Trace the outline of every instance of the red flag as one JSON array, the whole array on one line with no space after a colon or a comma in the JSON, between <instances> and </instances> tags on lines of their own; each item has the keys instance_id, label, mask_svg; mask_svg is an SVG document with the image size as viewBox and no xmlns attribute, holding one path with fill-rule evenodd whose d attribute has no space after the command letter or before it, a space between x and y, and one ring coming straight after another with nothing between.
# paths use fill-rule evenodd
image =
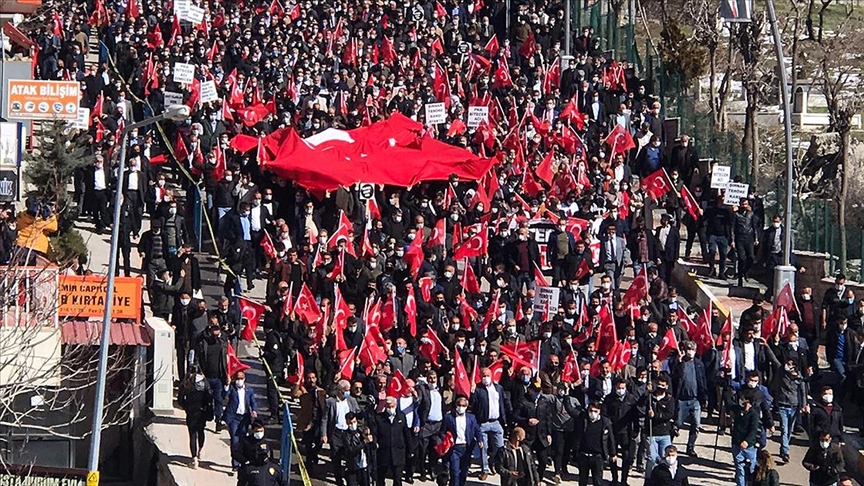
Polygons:
<instances>
[{"instance_id":1,"label":"red flag","mask_svg":"<svg viewBox=\"0 0 864 486\"><path fill-rule=\"evenodd\" d=\"M454 370L455 374L454 379L454 391L457 397L460 396L469 397L471 390L471 384L463 362L461 357L461 353L457 351L454 354Z\"/></svg>"},{"instance_id":2,"label":"red flag","mask_svg":"<svg viewBox=\"0 0 864 486\"><path fill-rule=\"evenodd\" d=\"M632 347L627 343L617 341L611 357L612 372L616 373L624 369L631 359L633 354Z\"/></svg>"},{"instance_id":3,"label":"red flag","mask_svg":"<svg viewBox=\"0 0 864 486\"><path fill-rule=\"evenodd\" d=\"M454 445L454 438L452 432L447 431L444 435L440 443L433 446L435 451L438 456L442 457L446 456Z\"/></svg>"},{"instance_id":4,"label":"red flag","mask_svg":"<svg viewBox=\"0 0 864 486\"><path fill-rule=\"evenodd\" d=\"M344 212L340 210L340 220L335 231L332 234L328 241L327 246L329 250L337 247L339 241L343 239L346 241L346 248L347 252L356 258L353 241L351 241L350 234L353 230L353 224Z\"/></svg>"},{"instance_id":5,"label":"red flag","mask_svg":"<svg viewBox=\"0 0 864 486\"><path fill-rule=\"evenodd\" d=\"M493 87L499 89L507 89L513 86L512 78L510 72L506 59L502 57L498 62L498 67L495 72L493 82ZM490 116L490 119L496 119L499 117L494 117Z\"/></svg>"},{"instance_id":6,"label":"red flag","mask_svg":"<svg viewBox=\"0 0 864 486\"><path fill-rule=\"evenodd\" d=\"M296 4L295 4L291 11L289 15L291 19L292 22L298 19L301 15L301 11L300 4L298 3Z\"/></svg>"},{"instance_id":7,"label":"red flag","mask_svg":"<svg viewBox=\"0 0 864 486\"><path fill-rule=\"evenodd\" d=\"M783 338L788 331L789 321L785 307L777 306L763 323L761 330L761 334L764 339L768 340L776 334Z\"/></svg>"},{"instance_id":8,"label":"red flag","mask_svg":"<svg viewBox=\"0 0 864 486\"><path fill-rule=\"evenodd\" d=\"M434 329L428 328L420 341L418 349L419 353L428 359L437 366L439 358L444 349L444 346Z\"/></svg>"},{"instance_id":9,"label":"red flag","mask_svg":"<svg viewBox=\"0 0 864 486\"><path fill-rule=\"evenodd\" d=\"M605 140L605 142L611 149L612 154L624 153L629 150L636 147L635 143L631 135L623 126L616 124Z\"/></svg>"},{"instance_id":10,"label":"red flag","mask_svg":"<svg viewBox=\"0 0 864 486\"><path fill-rule=\"evenodd\" d=\"M677 311L678 319L682 327L686 332L688 337L695 341L695 337L699 334L699 329L697 325L682 308L679 307Z\"/></svg>"},{"instance_id":11,"label":"red flag","mask_svg":"<svg viewBox=\"0 0 864 486\"><path fill-rule=\"evenodd\" d=\"M672 351L679 351L679 344L675 335L672 329L668 329L660 344L657 356L657 360L664 361L671 355Z\"/></svg>"},{"instance_id":12,"label":"red flag","mask_svg":"<svg viewBox=\"0 0 864 486\"><path fill-rule=\"evenodd\" d=\"M339 364L340 362L339 376L343 379L350 381L352 381L356 356L357 348L352 348L350 349L344 350L339 353Z\"/></svg>"},{"instance_id":13,"label":"red flag","mask_svg":"<svg viewBox=\"0 0 864 486\"><path fill-rule=\"evenodd\" d=\"M580 262L576 270L574 277L575 279L580 280L586 276L590 273L591 269L588 258L583 258Z\"/></svg>"},{"instance_id":14,"label":"red flag","mask_svg":"<svg viewBox=\"0 0 864 486\"><path fill-rule=\"evenodd\" d=\"M382 50L381 54L382 58L382 62L386 65L391 66L395 63L397 56L392 40L385 35L382 40Z\"/></svg>"},{"instance_id":15,"label":"red flag","mask_svg":"<svg viewBox=\"0 0 864 486\"><path fill-rule=\"evenodd\" d=\"M386 299L381 309L381 316L379 326L382 332L386 332L394 328L397 324L396 305L396 296L395 290L390 293L389 298Z\"/></svg>"},{"instance_id":16,"label":"red flag","mask_svg":"<svg viewBox=\"0 0 864 486\"><path fill-rule=\"evenodd\" d=\"M449 108L451 101L450 85L446 70L444 70L436 61L435 66L435 76L433 82L433 92L437 100L445 103L445 107Z\"/></svg>"},{"instance_id":17,"label":"red flag","mask_svg":"<svg viewBox=\"0 0 864 486\"><path fill-rule=\"evenodd\" d=\"M380 362L387 360L387 353L375 338L375 333L371 332L367 332L361 345L358 355L362 363L368 372L376 366ZM371 331L371 327L367 329Z\"/></svg>"},{"instance_id":18,"label":"red flag","mask_svg":"<svg viewBox=\"0 0 864 486\"><path fill-rule=\"evenodd\" d=\"M409 395L410 394L409 385L406 379L400 370L397 369L391 378L387 388L387 396L398 398Z\"/></svg>"},{"instance_id":19,"label":"red flag","mask_svg":"<svg viewBox=\"0 0 864 486\"><path fill-rule=\"evenodd\" d=\"M784 307L787 312L796 311L800 316L800 311L795 300L791 286L789 282L787 282L777 295L774 302L775 306Z\"/></svg>"},{"instance_id":20,"label":"red flag","mask_svg":"<svg viewBox=\"0 0 864 486\"><path fill-rule=\"evenodd\" d=\"M714 341L714 338L711 333L711 327L710 323L712 319L712 312L711 310L712 304L709 299L708 307L698 316L696 324L697 330L696 336L692 336L692 340L696 342L697 346L697 352L700 356L711 347Z\"/></svg>"},{"instance_id":21,"label":"red flag","mask_svg":"<svg viewBox=\"0 0 864 486\"><path fill-rule=\"evenodd\" d=\"M227 345L227 372L230 378L231 377L235 376L237 372L247 370L252 367L241 362L237 356L235 351L233 347L230 342Z\"/></svg>"},{"instance_id":22,"label":"red flag","mask_svg":"<svg viewBox=\"0 0 864 486\"><path fill-rule=\"evenodd\" d=\"M430 49L432 52L434 57L438 58L437 57L444 53L444 48L440 37L436 37L430 45ZM419 56L419 50L414 53ZM418 65L415 69L419 69Z\"/></svg>"},{"instance_id":23,"label":"red flag","mask_svg":"<svg viewBox=\"0 0 864 486\"><path fill-rule=\"evenodd\" d=\"M485 315L480 327L480 332L485 332L488 328L491 322L498 317L499 311L499 307L500 291L495 290L494 297Z\"/></svg>"},{"instance_id":24,"label":"red flag","mask_svg":"<svg viewBox=\"0 0 864 486\"><path fill-rule=\"evenodd\" d=\"M580 376L580 372L578 363L575 352L571 349L571 351L565 358L562 370L561 380L566 383L573 383L579 380Z\"/></svg>"},{"instance_id":25,"label":"red flag","mask_svg":"<svg viewBox=\"0 0 864 486\"><path fill-rule=\"evenodd\" d=\"M703 212L695 198L690 191L686 185L687 184L682 184L680 195L683 201L685 207L688 213L694 221L699 219Z\"/></svg>"},{"instance_id":26,"label":"red flag","mask_svg":"<svg viewBox=\"0 0 864 486\"><path fill-rule=\"evenodd\" d=\"M648 296L648 289L647 270L646 266L642 266L642 268L625 293L622 299L625 306L637 304L640 299Z\"/></svg>"},{"instance_id":27,"label":"red flag","mask_svg":"<svg viewBox=\"0 0 864 486\"><path fill-rule=\"evenodd\" d=\"M378 220L382 220L382 215L376 199L374 196L367 201L369 212L369 214L372 219Z\"/></svg>"},{"instance_id":28,"label":"red flag","mask_svg":"<svg viewBox=\"0 0 864 486\"><path fill-rule=\"evenodd\" d=\"M553 147L540 163L535 171L536 176L551 186L554 178L554 173L552 169L555 153Z\"/></svg>"},{"instance_id":29,"label":"red flag","mask_svg":"<svg viewBox=\"0 0 864 486\"><path fill-rule=\"evenodd\" d=\"M446 245L446 218L442 218L437 221L426 242L426 247L442 246Z\"/></svg>"},{"instance_id":30,"label":"red flag","mask_svg":"<svg viewBox=\"0 0 864 486\"><path fill-rule=\"evenodd\" d=\"M268 258L273 259L277 257L274 245L270 236L268 232L265 229L263 232L264 235L262 239L260 244L265 254Z\"/></svg>"},{"instance_id":31,"label":"red flag","mask_svg":"<svg viewBox=\"0 0 864 486\"><path fill-rule=\"evenodd\" d=\"M305 372L305 361L302 354L298 352L296 355L296 369L293 375L287 377L287 381L292 384L298 384L302 383L304 378Z\"/></svg>"},{"instance_id":32,"label":"red flag","mask_svg":"<svg viewBox=\"0 0 864 486\"><path fill-rule=\"evenodd\" d=\"M500 347L501 353L507 355L513 361L514 365L525 366L532 368L536 371L539 371L540 355L540 340L531 342L524 342L513 344L502 344Z\"/></svg>"},{"instance_id":33,"label":"red flag","mask_svg":"<svg viewBox=\"0 0 864 486\"><path fill-rule=\"evenodd\" d=\"M408 265L410 273L413 279L417 279L419 275L419 270L423 262L424 256L422 248L422 238L415 238L404 252L403 260Z\"/></svg>"},{"instance_id":34,"label":"red flag","mask_svg":"<svg viewBox=\"0 0 864 486\"><path fill-rule=\"evenodd\" d=\"M644 178L641 183L642 188L652 199L656 200L660 198L668 192L672 190L672 184L664 168L661 168Z\"/></svg>"},{"instance_id":35,"label":"red flag","mask_svg":"<svg viewBox=\"0 0 864 486\"><path fill-rule=\"evenodd\" d=\"M280 0L272 0L270 5L268 9L268 12L271 16L282 17L285 15L285 11L281 4Z\"/></svg>"},{"instance_id":36,"label":"red flag","mask_svg":"<svg viewBox=\"0 0 864 486\"><path fill-rule=\"evenodd\" d=\"M488 232L484 225L481 230L481 231L464 241L459 247L455 249L453 256L453 260L459 260L465 258L480 256L486 254L488 246Z\"/></svg>"},{"instance_id":37,"label":"red flag","mask_svg":"<svg viewBox=\"0 0 864 486\"><path fill-rule=\"evenodd\" d=\"M436 1L435 4L435 11L438 17L439 18L443 18L447 16L447 12L443 5L438 1Z\"/></svg>"},{"instance_id":38,"label":"red flag","mask_svg":"<svg viewBox=\"0 0 864 486\"><path fill-rule=\"evenodd\" d=\"M431 292L435 285L435 283L432 277L421 277L418 282L422 298L424 302L431 302Z\"/></svg>"},{"instance_id":39,"label":"red flag","mask_svg":"<svg viewBox=\"0 0 864 486\"><path fill-rule=\"evenodd\" d=\"M491 58L496 58L497 54L500 49L499 43L497 39L497 36L493 34L493 35L486 44L484 48L485 51L488 52Z\"/></svg>"},{"instance_id":40,"label":"red flag","mask_svg":"<svg viewBox=\"0 0 864 486\"><path fill-rule=\"evenodd\" d=\"M294 311L297 315L299 319L308 325L319 321L321 317L321 313L313 295L309 288L303 283L300 292L294 305Z\"/></svg>"},{"instance_id":41,"label":"red flag","mask_svg":"<svg viewBox=\"0 0 864 486\"><path fill-rule=\"evenodd\" d=\"M534 262L534 272L535 286L540 287L549 287L550 285L543 274L541 269Z\"/></svg>"},{"instance_id":42,"label":"red flag","mask_svg":"<svg viewBox=\"0 0 864 486\"><path fill-rule=\"evenodd\" d=\"M474 323L479 316L476 310L471 307L466 300L462 299L459 304L460 311L460 315L462 319L464 327L468 329L472 328ZM481 326L482 329L485 330L485 326ZM488 312L487 315L491 315ZM497 306L497 302L495 305Z\"/></svg>"},{"instance_id":43,"label":"red flag","mask_svg":"<svg viewBox=\"0 0 864 486\"><path fill-rule=\"evenodd\" d=\"M283 319L289 315L293 312L293 282L292 282L287 293L286 293L284 298L280 317Z\"/></svg>"},{"instance_id":44,"label":"red flag","mask_svg":"<svg viewBox=\"0 0 864 486\"><path fill-rule=\"evenodd\" d=\"M404 310L409 327L410 336L417 337L417 306L415 297L414 284L408 284L408 293L406 299Z\"/></svg>"},{"instance_id":45,"label":"red flag","mask_svg":"<svg viewBox=\"0 0 864 486\"><path fill-rule=\"evenodd\" d=\"M457 135L463 134L467 129L466 125L462 120L457 118L451 122L447 134L447 136L451 138Z\"/></svg>"},{"instance_id":46,"label":"red flag","mask_svg":"<svg viewBox=\"0 0 864 486\"><path fill-rule=\"evenodd\" d=\"M178 132L177 136L177 140L174 148L174 152L175 158L178 163L183 163L189 159L190 154L181 134Z\"/></svg>"},{"instance_id":47,"label":"red flag","mask_svg":"<svg viewBox=\"0 0 864 486\"><path fill-rule=\"evenodd\" d=\"M461 284L464 290L468 294L481 294L481 288L472 266L469 263L467 259L465 259L465 268L463 272Z\"/></svg>"},{"instance_id":48,"label":"red flag","mask_svg":"<svg viewBox=\"0 0 864 486\"><path fill-rule=\"evenodd\" d=\"M560 63L560 58L556 56L554 60L547 70L542 82L542 89L544 94L551 94L554 88L560 87L561 70Z\"/></svg>"},{"instance_id":49,"label":"red flag","mask_svg":"<svg viewBox=\"0 0 864 486\"><path fill-rule=\"evenodd\" d=\"M334 284L334 314L332 323L335 335L335 346L337 350L343 350L347 348L347 346L344 340L344 330L347 326L347 321L351 312L345 300L342 296L338 284Z\"/></svg>"},{"instance_id":50,"label":"red flag","mask_svg":"<svg viewBox=\"0 0 864 486\"><path fill-rule=\"evenodd\" d=\"M519 48L518 53L522 56L528 58L533 57L537 50L537 46L533 32L529 30L528 37Z\"/></svg>"},{"instance_id":51,"label":"red flag","mask_svg":"<svg viewBox=\"0 0 864 486\"><path fill-rule=\"evenodd\" d=\"M499 383L503 375L503 371L504 361L501 359L499 359L494 362L488 367L492 374L491 378L494 383Z\"/></svg>"},{"instance_id":52,"label":"red flag","mask_svg":"<svg viewBox=\"0 0 864 486\"><path fill-rule=\"evenodd\" d=\"M598 355L605 355L612 347L615 341L618 341L617 335L617 331L612 314L610 313L608 305L603 305L598 315L600 323L597 333L596 344L596 348Z\"/></svg>"},{"instance_id":53,"label":"red flag","mask_svg":"<svg viewBox=\"0 0 864 486\"><path fill-rule=\"evenodd\" d=\"M240 339L248 341L253 341L258 324L261 317L265 311L265 306L241 296L237 298L241 317L246 319L247 323L242 330L240 335Z\"/></svg>"},{"instance_id":54,"label":"red flag","mask_svg":"<svg viewBox=\"0 0 864 486\"><path fill-rule=\"evenodd\" d=\"M732 323L731 312L727 317L725 322L721 329L716 341L716 346L720 346L722 343L724 338L724 334L727 334L731 337L733 333L733 328Z\"/></svg>"}]
</instances>

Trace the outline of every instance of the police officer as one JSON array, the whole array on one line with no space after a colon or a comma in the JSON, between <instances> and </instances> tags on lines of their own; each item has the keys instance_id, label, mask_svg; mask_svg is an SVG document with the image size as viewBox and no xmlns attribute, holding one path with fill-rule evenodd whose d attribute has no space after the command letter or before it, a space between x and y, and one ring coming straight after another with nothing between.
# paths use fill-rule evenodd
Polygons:
<instances>
[{"instance_id":1,"label":"police officer","mask_svg":"<svg viewBox=\"0 0 864 486\"><path fill-rule=\"evenodd\" d=\"M285 361L283 352L285 348L283 338L280 332L275 329L269 329L266 335L263 352L263 358L267 363L265 370L267 375L266 386L267 399L270 415L268 422L271 423L277 422L282 424L282 415L280 411L280 405L278 385L278 381L284 374Z\"/></svg>"},{"instance_id":2,"label":"police officer","mask_svg":"<svg viewBox=\"0 0 864 486\"><path fill-rule=\"evenodd\" d=\"M266 442L262 441L258 446L255 454L250 462L242 467L238 479L238 486L285 486L280 467L270 459L270 449Z\"/></svg>"},{"instance_id":3,"label":"police officer","mask_svg":"<svg viewBox=\"0 0 864 486\"><path fill-rule=\"evenodd\" d=\"M262 444L266 446L264 423L259 420L255 420L250 427L248 435L242 438L232 449L232 458L242 465L254 462L261 449Z\"/></svg>"}]
</instances>

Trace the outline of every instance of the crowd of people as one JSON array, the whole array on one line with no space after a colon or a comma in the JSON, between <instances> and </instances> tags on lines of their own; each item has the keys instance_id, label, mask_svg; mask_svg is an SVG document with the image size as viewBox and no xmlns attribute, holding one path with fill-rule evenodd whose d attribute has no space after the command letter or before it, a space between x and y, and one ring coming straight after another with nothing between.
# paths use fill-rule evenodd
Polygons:
<instances>
[{"instance_id":1,"label":"crowd of people","mask_svg":"<svg viewBox=\"0 0 864 486\"><path fill-rule=\"evenodd\" d=\"M780 484L767 441L779 421L782 462L789 462L790 438L805 414L811 444L803 463L814 486L846 482L839 445L844 425L839 398L863 385L861 305L841 278L818 305L808 287L777 301L769 312L758 299L734 327L718 310L688 307L673 284L676 261L690 258L695 239L713 277L742 285L761 268L770 270L782 261L784 228L778 215L767 225L762 200L751 187L750 195L728 206L688 136L669 132L651 81L603 51L591 28L572 31L564 23L563 2L429 1L414 4L390 2L174 2L97 0L53 3L29 32L38 46L33 72L42 79L78 80L92 117L88 136L95 164L75 175L82 216L107 231L113 191L125 194L119 231L123 273L129 275L132 248L141 254L153 316L165 318L176 330L179 404L187 410L192 465L197 468L208 420L228 429L240 484L276 484L258 402L232 349L263 331L262 354L267 374L266 419L281 422L284 385L300 403L294 424L306 466L317 479L332 474L338 486L433 479L442 485L463 486L476 451L482 480L499 474L502 486L534 486L548 479L564 481L575 464L580 485L600 483L608 467L616 484L626 484L634 468L655 485L690 484L678 454L694 457L702 420L715 417L731 432L736 484ZM424 124L424 134L496 161L482 180L423 181L411 187L377 186L368 201L355 186L319 194L266 170L275 156L259 140L287 127L308 138L329 128L354 129L398 114ZM116 180L123 126L163 111L178 96L194 111L191 120L129 133L125 178ZM203 295L198 245L218 257L225 295ZM819 342L824 341L837 384L812 390ZM426 125L424 105L445 103L447 122ZM488 117L476 128L465 127L470 106L488 106ZM179 63L195 66L192 83L177 82ZM99 64L86 65L92 35L99 39ZM536 220L554 226L545 241L537 241ZM243 296L264 284L266 303ZM571 36L572 58L562 58L565 36ZM329 455L328 471L319 464L325 445ZM556 303L542 289L558 287Z\"/></svg>"}]
</instances>

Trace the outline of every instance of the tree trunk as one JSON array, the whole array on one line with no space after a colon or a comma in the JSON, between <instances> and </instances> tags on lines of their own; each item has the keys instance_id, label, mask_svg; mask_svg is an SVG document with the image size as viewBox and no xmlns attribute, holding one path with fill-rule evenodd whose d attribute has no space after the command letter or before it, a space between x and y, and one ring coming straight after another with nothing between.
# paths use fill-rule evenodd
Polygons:
<instances>
[{"instance_id":1,"label":"tree trunk","mask_svg":"<svg viewBox=\"0 0 864 486\"><path fill-rule=\"evenodd\" d=\"M709 49L709 70L710 74L709 85L709 105L714 123L717 125L718 119L718 115L716 95L716 66L717 48L715 44L713 47Z\"/></svg>"},{"instance_id":2,"label":"tree trunk","mask_svg":"<svg viewBox=\"0 0 864 486\"><path fill-rule=\"evenodd\" d=\"M751 186L755 186L758 175L759 150L758 149L758 131L756 125L756 120L758 103L756 99L757 95L750 83L746 83L745 88L747 96L747 105L745 111L745 115L744 136L742 140L742 152L750 156L750 182Z\"/></svg>"},{"instance_id":3,"label":"tree trunk","mask_svg":"<svg viewBox=\"0 0 864 486\"><path fill-rule=\"evenodd\" d=\"M839 269L843 274L847 274L847 252L846 213L846 205L848 194L848 179L847 174L850 140L850 134L848 129L840 133L840 138L841 142L840 151L841 158L840 165L841 181L840 194L838 200L837 211L837 215L839 230Z\"/></svg>"}]
</instances>

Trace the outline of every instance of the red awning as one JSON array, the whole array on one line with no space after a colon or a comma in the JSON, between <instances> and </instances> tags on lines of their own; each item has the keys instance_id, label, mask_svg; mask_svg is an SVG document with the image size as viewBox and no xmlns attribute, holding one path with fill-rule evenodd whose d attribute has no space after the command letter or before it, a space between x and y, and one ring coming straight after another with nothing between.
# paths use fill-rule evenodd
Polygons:
<instances>
[{"instance_id":1,"label":"red awning","mask_svg":"<svg viewBox=\"0 0 864 486\"><path fill-rule=\"evenodd\" d=\"M98 321L65 321L60 324L63 344L99 345L101 341L101 331L102 323ZM148 346L152 343L149 333L145 326L134 323L123 323L113 322L111 326L110 345L139 346Z\"/></svg>"}]
</instances>

